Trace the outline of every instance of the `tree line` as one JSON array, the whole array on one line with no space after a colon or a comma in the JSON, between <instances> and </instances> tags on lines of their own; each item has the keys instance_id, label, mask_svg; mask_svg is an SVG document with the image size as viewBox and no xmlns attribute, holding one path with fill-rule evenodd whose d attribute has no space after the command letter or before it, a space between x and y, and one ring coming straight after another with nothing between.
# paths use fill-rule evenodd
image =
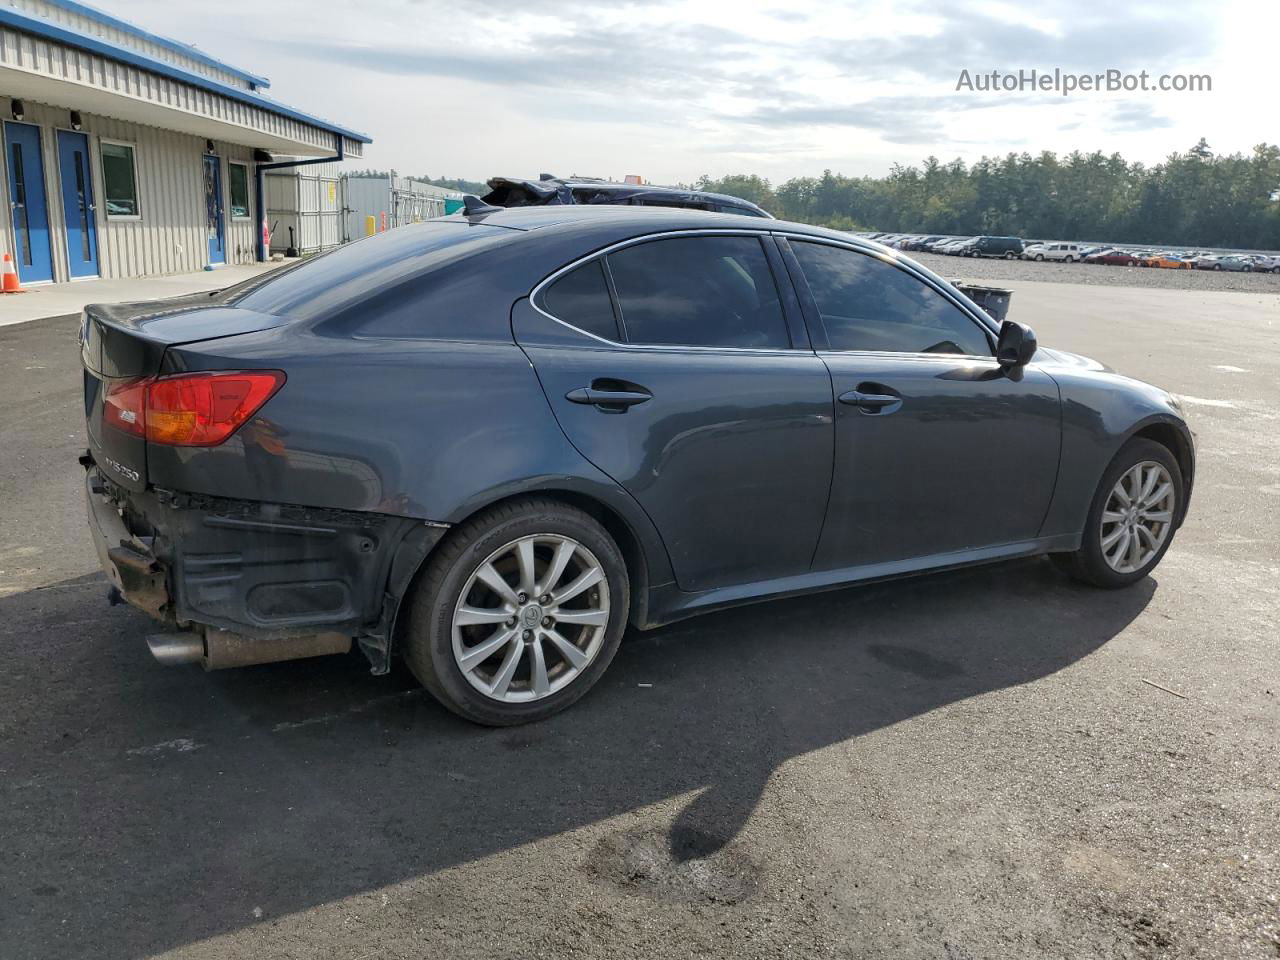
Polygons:
<instances>
[{"instance_id":1,"label":"tree line","mask_svg":"<svg viewBox=\"0 0 1280 960\"><path fill-rule=\"evenodd\" d=\"M482 195L490 192L486 183L458 178L432 177L424 175L409 178L444 188L451 189L470 194ZM384 178L393 175L402 175L393 170L382 170L373 168L347 170L347 176Z\"/></svg>"},{"instance_id":2,"label":"tree line","mask_svg":"<svg viewBox=\"0 0 1280 960\"><path fill-rule=\"evenodd\" d=\"M714 179L704 175L694 187L749 199L780 218L830 226L839 229L967 235L1007 235L1028 238L1280 250L1280 147L1263 143L1247 154L1214 154L1203 138L1193 148L1152 166L1126 160L1118 154L1072 152L1063 158L1050 151L981 158L970 166L958 159L944 164L931 155L919 167L895 165L886 177L848 177L828 170L820 177L796 177L776 186L756 175L741 174Z\"/></svg>"}]
</instances>

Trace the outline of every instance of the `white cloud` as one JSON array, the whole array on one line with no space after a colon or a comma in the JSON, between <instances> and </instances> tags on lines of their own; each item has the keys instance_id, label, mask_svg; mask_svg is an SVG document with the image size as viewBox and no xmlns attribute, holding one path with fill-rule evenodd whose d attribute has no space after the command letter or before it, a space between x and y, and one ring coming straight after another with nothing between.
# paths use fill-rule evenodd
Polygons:
<instances>
[{"instance_id":1,"label":"white cloud","mask_svg":"<svg viewBox=\"0 0 1280 960\"><path fill-rule=\"evenodd\" d=\"M567 3L527 0L511 8L469 0L363 0L358 4L313 0L228 0L207 9L158 0L133 0L124 14L149 29L176 37L273 79L272 96L373 135L364 162L408 172L479 178L499 174L640 174L657 181L689 180L702 173L757 172L778 179L832 168L848 173L881 173L893 163L916 163L926 154L970 159L1011 150L1104 150L1152 163L1205 137L1216 150L1244 150L1275 135L1269 124L1270 65L1278 14L1246 0L1185 4L1131 2L1100 6L1072 0L1039 0L1034 4L955 0L944 6L878 2L678 2ZM1091 72L1110 69L1212 74L1213 92L1152 94L956 93L958 73L1022 68Z\"/></svg>"}]
</instances>

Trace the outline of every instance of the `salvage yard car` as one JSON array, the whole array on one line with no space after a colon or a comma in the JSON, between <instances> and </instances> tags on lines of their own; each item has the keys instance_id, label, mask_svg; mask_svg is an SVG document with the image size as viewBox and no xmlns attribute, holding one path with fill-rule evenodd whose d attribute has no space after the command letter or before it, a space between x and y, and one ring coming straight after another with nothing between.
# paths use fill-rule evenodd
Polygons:
<instances>
[{"instance_id":1,"label":"salvage yard car","mask_svg":"<svg viewBox=\"0 0 1280 960\"><path fill-rule=\"evenodd\" d=\"M1001 237L983 236L975 238L961 250L961 255L971 257L1000 257L1006 259L1017 259L1023 251L1023 241L1015 237Z\"/></svg>"},{"instance_id":2,"label":"salvage yard car","mask_svg":"<svg viewBox=\"0 0 1280 960\"><path fill-rule=\"evenodd\" d=\"M1193 264L1192 260L1181 255L1169 252L1143 255L1139 257L1139 265L1146 267L1152 267L1168 269L1191 269Z\"/></svg>"},{"instance_id":3,"label":"salvage yard car","mask_svg":"<svg viewBox=\"0 0 1280 960\"><path fill-rule=\"evenodd\" d=\"M629 623L640 630L728 606L966 565L1049 553L1068 574L1103 588L1127 587L1160 563L1186 513L1195 473L1193 440L1176 397L1079 356L1039 346L1028 326L995 322L953 286L909 259L834 230L749 217L663 208L560 205L472 213L403 226L213 294L85 308L80 337L89 448L83 458L90 523L102 565L119 596L170 627L147 638L159 660L221 667L339 652L356 643L379 674L398 656L446 707L481 724L510 725L547 717L575 702L602 677ZM779 635L779 643L801 657L805 637Z\"/></svg>"},{"instance_id":4,"label":"salvage yard car","mask_svg":"<svg viewBox=\"0 0 1280 960\"><path fill-rule=\"evenodd\" d=\"M484 204L507 207L571 204L614 204L675 207L771 218L770 214L755 204L738 197L704 191L647 184L622 183L587 177L559 178L543 173L538 180L501 177L493 178L486 182L491 191L481 199Z\"/></svg>"},{"instance_id":5,"label":"salvage yard car","mask_svg":"<svg viewBox=\"0 0 1280 960\"><path fill-rule=\"evenodd\" d=\"M1090 255L1085 258L1085 262L1090 264L1135 266L1139 264L1140 256L1128 251L1112 249L1107 251Z\"/></svg>"}]
</instances>

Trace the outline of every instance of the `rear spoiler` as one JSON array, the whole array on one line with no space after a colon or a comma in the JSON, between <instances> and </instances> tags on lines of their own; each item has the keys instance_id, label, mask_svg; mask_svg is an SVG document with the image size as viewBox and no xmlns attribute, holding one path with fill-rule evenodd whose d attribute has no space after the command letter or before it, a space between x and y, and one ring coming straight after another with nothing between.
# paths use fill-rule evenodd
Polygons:
<instances>
[{"instance_id":1,"label":"rear spoiler","mask_svg":"<svg viewBox=\"0 0 1280 960\"><path fill-rule=\"evenodd\" d=\"M165 350L172 346L260 331L287 324L287 318L223 306L207 306L208 294L201 294L206 304L183 303L194 298L114 304L93 304L86 306L79 335L83 365L92 372L109 377L129 377L155 374L159 369Z\"/></svg>"}]
</instances>

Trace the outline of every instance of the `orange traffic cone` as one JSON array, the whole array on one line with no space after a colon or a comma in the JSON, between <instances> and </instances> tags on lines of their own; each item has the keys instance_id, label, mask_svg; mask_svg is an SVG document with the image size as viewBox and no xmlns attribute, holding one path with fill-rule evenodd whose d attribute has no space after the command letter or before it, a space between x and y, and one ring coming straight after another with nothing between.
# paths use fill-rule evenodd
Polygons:
<instances>
[{"instance_id":1,"label":"orange traffic cone","mask_svg":"<svg viewBox=\"0 0 1280 960\"><path fill-rule=\"evenodd\" d=\"M21 293L25 292L20 285L20 281L10 254L6 253L3 256L3 283L0 292L7 293Z\"/></svg>"}]
</instances>

